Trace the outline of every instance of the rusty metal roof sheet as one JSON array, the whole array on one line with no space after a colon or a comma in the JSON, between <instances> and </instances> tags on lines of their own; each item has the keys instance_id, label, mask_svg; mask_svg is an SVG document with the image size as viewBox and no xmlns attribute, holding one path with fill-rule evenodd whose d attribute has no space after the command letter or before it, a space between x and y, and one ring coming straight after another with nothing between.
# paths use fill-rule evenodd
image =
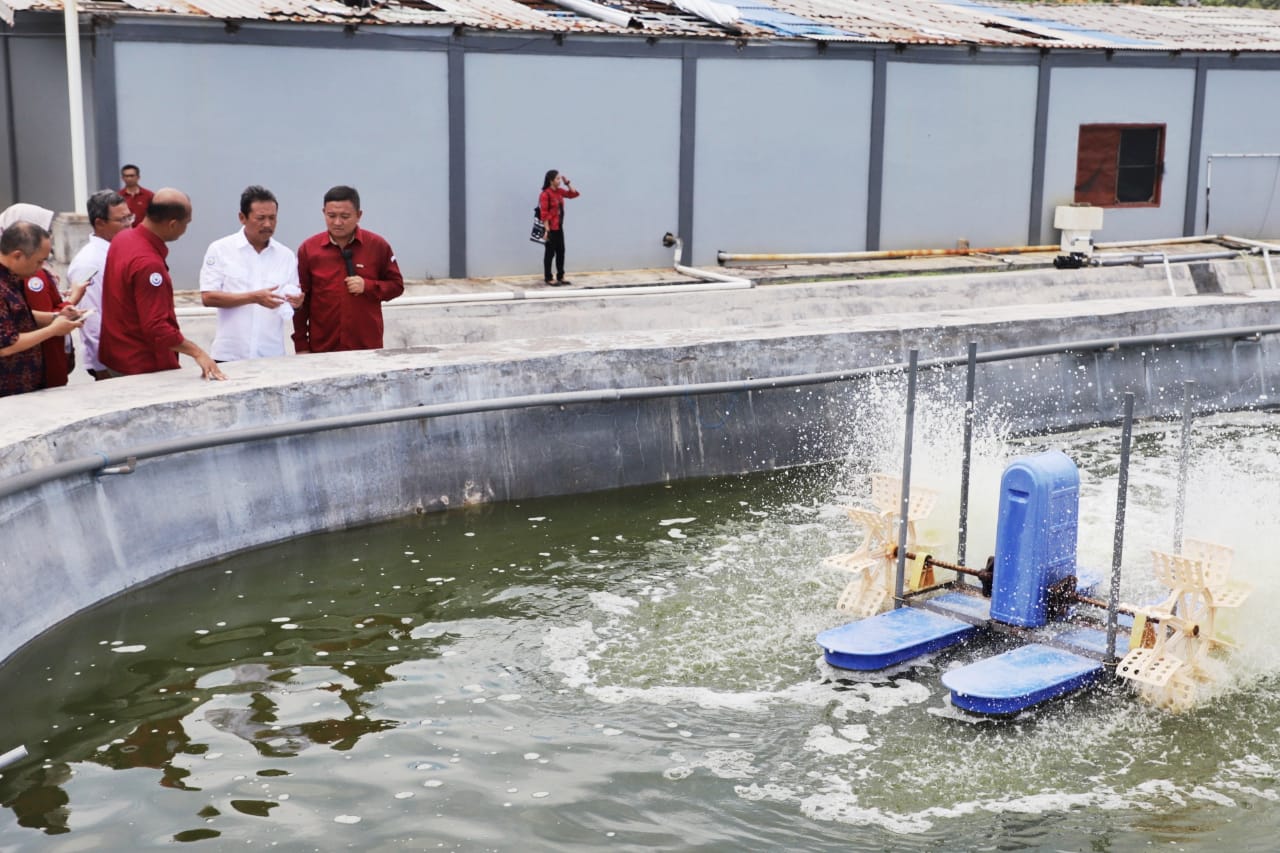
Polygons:
<instances>
[{"instance_id":1,"label":"rusty metal roof sheet","mask_svg":"<svg viewBox=\"0 0 1280 853\"><path fill-rule=\"evenodd\" d=\"M1028 48L1227 51L1280 51L1280 12L1262 9L1213 7L1166 7L1086 3L1066 4L1009 2L1005 0L718 0L739 9L740 18L730 26L698 15L696 5L681 3L693 12L680 9L673 0L594 0L638 19L645 26L639 31L580 14L545 0L352 0L351 5L340 0L81 0L84 12L112 17L145 16L198 17L229 21L307 22L337 24L465 27L476 30L692 37L792 41L803 40ZM0 18L12 23L14 11L62 11L62 0L0 0Z\"/></svg>"}]
</instances>

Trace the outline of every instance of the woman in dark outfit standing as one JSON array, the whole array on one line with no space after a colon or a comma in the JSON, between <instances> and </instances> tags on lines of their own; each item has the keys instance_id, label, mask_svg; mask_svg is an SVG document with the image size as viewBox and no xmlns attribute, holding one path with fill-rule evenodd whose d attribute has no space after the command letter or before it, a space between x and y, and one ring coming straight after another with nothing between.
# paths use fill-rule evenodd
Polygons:
<instances>
[{"instance_id":1,"label":"woman in dark outfit standing","mask_svg":"<svg viewBox=\"0 0 1280 853\"><path fill-rule=\"evenodd\" d=\"M562 177L557 170L552 169L546 173L539 201L539 215L547 230L544 254L544 278L547 285L561 285L570 284L565 279L565 248L563 228L564 208L563 200L567 198L576 198L581 194L572 188L569 180ZM552 262L555 258L557 276L554 281L552 277Z\"/></svg>"}]
</instances>

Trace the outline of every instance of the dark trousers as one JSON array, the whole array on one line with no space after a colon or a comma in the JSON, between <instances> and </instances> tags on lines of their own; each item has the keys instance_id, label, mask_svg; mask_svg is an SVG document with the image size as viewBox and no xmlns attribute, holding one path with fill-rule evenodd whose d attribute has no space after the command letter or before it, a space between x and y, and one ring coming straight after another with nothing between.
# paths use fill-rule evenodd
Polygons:
<instances>
[{"instance_id":1,"label":"dark trousers","mask_svg":"<svg viewBox=\"0 0 1280 853\"><path fill-rule=\"evenodd\" d=\"M564 233L562 229L548 231L544 251L544 279L548 281L552 280L552 261L554 256L558 279L563 279L565 275L565 252Z\"/></svg>"}]
</instances>

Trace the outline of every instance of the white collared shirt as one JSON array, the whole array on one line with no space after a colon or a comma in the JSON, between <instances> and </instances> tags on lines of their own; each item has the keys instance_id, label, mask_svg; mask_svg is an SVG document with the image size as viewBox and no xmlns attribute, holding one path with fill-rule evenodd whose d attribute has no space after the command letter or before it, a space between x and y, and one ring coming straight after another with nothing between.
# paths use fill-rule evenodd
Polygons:
<instances>
[{"instance_id":1,"label":"white collared shirt","mask_svg":"<svg viewBox=\"0 0 1280 853\"><path fill-rule=\"evenodd\" d=\"M257 252L247 239L243 229L210 244L200 272L200 290L241 293L270 288L282 297L301 293L298 279L296 258L292 250L272 238L263 252ZM218 309L217 330L210 354L215 360L224 361L279 356L285 353L286 329L291 329L293 308L286 302L274 309L255 304Z\"/></svg>"},{"instance_id":2,"label":"white collared shirt","mask_svg":"<svg viewBox=\"0 0 1280 853\"><path fill-rule=\"evenodd\" d=\"M84 367L93 370L105 370L104 366L97 357L102 318L102 288L103 272L110 242L92 233L88 243L78 251L67 268L67 282L72 285L88 281L88 286L78 306L82 310L92 308L93 312L86 317L80 331L84 352Z\"/></svg>"}]
</instances>

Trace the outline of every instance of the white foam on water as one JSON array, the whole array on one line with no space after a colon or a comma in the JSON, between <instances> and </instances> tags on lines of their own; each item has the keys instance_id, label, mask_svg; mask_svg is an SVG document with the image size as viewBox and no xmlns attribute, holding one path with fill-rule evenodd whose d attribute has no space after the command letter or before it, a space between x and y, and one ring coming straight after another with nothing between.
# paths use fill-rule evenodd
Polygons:
<instances>
[{"instance_id":1,"label":"white foam on water","mask_svg":"<svg viewBox=\"0 0 1280 853\"><path fill-rule=\"evenodd\" d=\"M837 734L835 729L828 725L823 724L812 727L802 749L811 752L819 752L833 756L846 755L853 752L871 750L875 748L873 745L851 740L843 736Z\"/></svg>"},{"instance_id":2,"label":"white foam on water","mask_svg":"<svg viewBox=\"0 0 1280 853\"><path fill-rule=\"evenodd\" d=\"M630 615L639 606L639 602L633 598L618 595L608 592L599 591L590 593L588 598L595 607L603 612L619 615Z\"/></svg>"},{"instance_id":3,"label":"white foam on water","mask_svg":"<svg viewBox=\"0 0 1280 853\"><path fill-rule=\"evenodd\" d=\"M146 650L147 646L142 644L137 644L135 645L127 645L113 646L110 650L115 653L126 654L132 654L141 652Z\"/></svg>"}]
</instances>

